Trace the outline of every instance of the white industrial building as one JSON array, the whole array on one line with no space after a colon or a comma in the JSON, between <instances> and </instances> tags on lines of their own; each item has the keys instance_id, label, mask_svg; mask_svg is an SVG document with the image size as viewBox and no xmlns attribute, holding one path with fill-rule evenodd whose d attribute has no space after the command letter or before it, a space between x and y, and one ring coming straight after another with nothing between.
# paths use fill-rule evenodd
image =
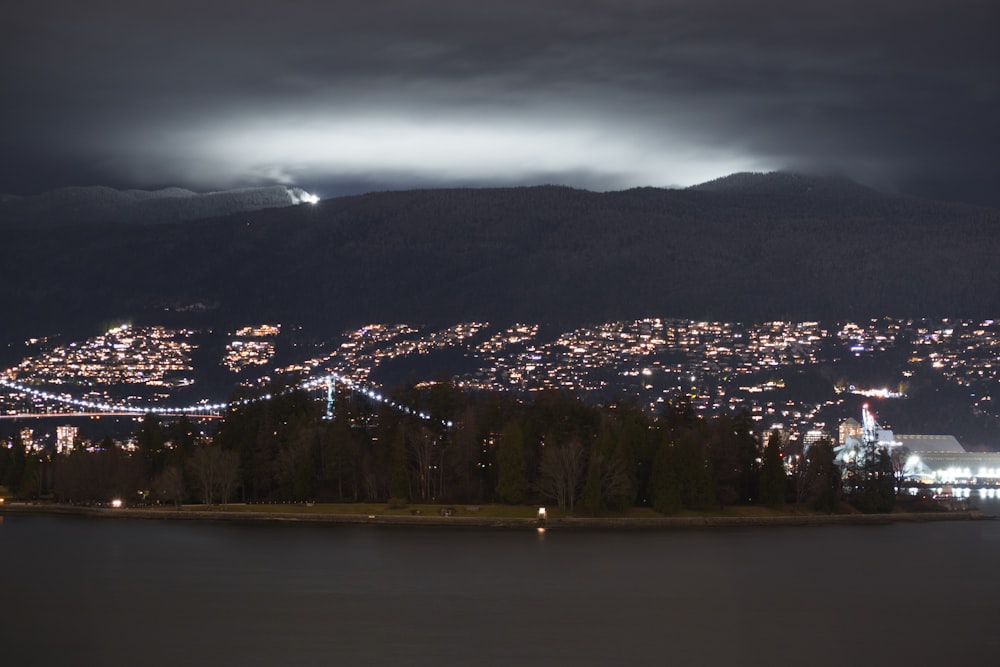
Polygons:
<instances>
[{"instance_id":1,"label":"white industrial building","mask_svg":"<svg viewBox=\"0 0 1000 667\"><path fill-rule=\"evenodd\" d=\"M968 452L953 436L941 435L898 435L896 439L900 447L906 447L907 457L904 473L908 479L929 483L970 484L984 483L988 484L1000 482L1000 452Z\"/></svg>"},{"instance_id":2,"label":"white industrial building","mask_svg":"<svg viewBox=\"0 0 1000 667\"><path fill-rule=\"evenodd\" d=\"M1000 452L971 452L966 450L953 435L896 435L890 430L880 428L865 404L862 413L862 421L858 430L858 423L852 419L846 420L840 430L842 440L836 449L838 463L845 464L855 461L867 451L885 448L896 458L903 458L903 475L908 481L930 484L950 484L989 485L1000 484ZM864 443L875 446L865 448Z\"/></svg>"}]
</instances>

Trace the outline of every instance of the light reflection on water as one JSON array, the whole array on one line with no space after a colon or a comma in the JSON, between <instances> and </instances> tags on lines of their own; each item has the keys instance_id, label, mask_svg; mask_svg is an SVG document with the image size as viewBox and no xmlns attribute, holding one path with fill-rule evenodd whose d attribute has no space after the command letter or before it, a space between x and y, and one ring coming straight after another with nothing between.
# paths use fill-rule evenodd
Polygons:
<instances>
[{"instance_id":1,"label":"light reflection on water","mask_svg":"<svg viewBox=\"0 0 1000 667\"><path fill-rule=\"evenodd\" d=\"M968 499L970 507L977 507L981 509L986 513L995 514L1000 510L1000 488L985 488L951 487L943 486L930 489L939 496L946 496L950 493L953 498Z\"/></svg>"},{"instance_id":2,"label":"light reflection on water","mask_svg":"<svg viewBox=\"0 0 1000 667\"><path fill-rule=\"evenodd\" d=\"M761 664L843 665L847 656L864 656L850 664L954 664L999 648L1000 521L884 525L658 531L538 531L359 526L279 526L8 516L0 528L0 591L6 611L0 629L6 664L283 665L474 665Z\"/></svg>"},{"instance_id":3,"label":"light reflection on water","mask_svg":"<svg viewBox=\"0 0 1000 667\"><path fill-rule=\"evenodd\" d=\"M1000 516L1000 489L980 489L980 490L970 490L970 507L981 509L984 515L993 516ZM988 491L982 495L981 491Z\"/></svg>"}]
</instances>

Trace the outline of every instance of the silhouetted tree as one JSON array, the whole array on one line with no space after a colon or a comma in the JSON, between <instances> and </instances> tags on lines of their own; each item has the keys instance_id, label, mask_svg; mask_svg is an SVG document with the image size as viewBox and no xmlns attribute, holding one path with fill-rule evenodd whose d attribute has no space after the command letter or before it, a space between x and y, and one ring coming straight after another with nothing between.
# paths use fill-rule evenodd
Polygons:
<instances>
[{"instance_id":1,"label":"silhouetted tree","mask_svg":"<svg viewBox=\"0 0 1000 667\"><path fill-rule=\"evenodd\" d=\"M17 490L17 494L23 498L36 498L40 496L42 492L42 468L41 455L36 452L27 452L24 458L24 463Z\"/></svg>"},{"instance_id":2,"label":"silhouetted tree","mask_svg":"<svg viewBox=\"0 0 1000 667\"><path fill-rule=\"evenodd\" d=\"M682 508L682 491L676 468L677 463L674 459L673 445L664 441L658 451L652 467L652 473L650 485L650 493L653 509L663 514L674 514Z\"/></svg>"},{"instance_id":3,"label":"silhouetted tree","mask_svg":"<svg viewBox=\"0 0 1000 667\"><path fill-rule=\"evenodd\" d=\"M773 431L769 437L764 453L763 462L761 470L760 495L762 503L773 506L785 504L787 489L787 479L781 450L782 440L779 432Z\"/></svg>"},{"instance_id":4,"label":"silhouetted tree","mask_svg":"<svg viewBox=\"0 0 1000 667\"><path fill-rule=\"evenodd\" d=\"M319 470L321 478L328 483L335 497L339 500L350 498L357 500L359 491L358 486L360 455L357 439L351 428L351 420L350 407L342 392L337 396L335 417L332 421L326 422L317 428L317 436L320 459Z\"/></svg>"},{"instance_id":5,"label":"silhouetted tree","mask_svg":"<svg viewBox=\"0 0 1000 667\"><path fill-rule=\"evenodd\" d=\"M406 442L406 433L404 425L401 423L392 431L390 443L390 489L393 498L409 500L412 496L411 485L407 463Z\"/></svg>"},{"instance_id":6,"label":"silhouetted tree","mask_svg":"<svg viewBox=\"0 0 1000 667\"><path fill-rule=\"evenodd\" d=\"M525 458L525 445L523 432L519 423L511 420L504 428L497 447L497 494L504 503L519 504L526 500L529 489Z\"/></svg>"},{"instance_id":7,"label":"silhouetted tree","mask_svg":"<svg viewBox=\"0 0 1000 667\"><path fill-rule=\"evenodd\" d=\"M433 431L425 426L421 425L406 431L409 436L407 444L415 473L417 485L417 498L426 502L434 498L434 485L435 477L434 472L436 441Z\"/></svg>"},{"instance_id":8,"label":"silhouetted tree","mask_svg":"<svg viewBox=\"0 0 1000 667\"><path fill-rule=\"evenodd\" d=\"M26 449L19 431L14 433L8 452L8 454L3 472L3 477L0 483L14 493L19 493L22 484L22 480L25 470L27 454Z\"/></svg>"},{"instance_id":9,"label":"silhouetted tree","mask_svg":"<svg viewBox=\"0 0 1000 667\"><path fill-rule=\"evenodd\" d=\"M756 499L758 476L757 464L758 452L758 443L754 434L753 423L746 411L741 411L733 417L726 415L719 416L711 426L711 434L709 442L709 454L715 478L719 503L724 505L753 503Z\"/></svg>"},{"instance_id":10,"label":"silhouetted tree","mask_svg":"<svg viewBox=\"0 0 1000 667\"><path fill-rule=\"evenodd\" d=\"M679 495L681 508L686 509L703 510L717 507L715 481L707 455L705 441L705 435L702 428L695 428L680 435L676 443L664 442L654 463L654 478L655 490L653 494L654 508L658 506L665 512L674 511L675 503L674 494ZM676 484L676 491L672 488Z\"/></svg>"},{"instance_id":11,"label":"silhouetted tree","mask_svg":"<svg viewBox=\"0 0 1000 667\"><path fill-rule=\"evenodd\" d=\"M303 501L314 497L316 474L316 443L315 432L311 429L300 428L289 434L289 440L285 442L278 452L277 469L277 477L283 498L299 501Z\"/></svg>"},{"instance_id":12,"label":"silhouetted tree","mask_svg":"<svg viewBox=\"0 0 1000 667\"><path fill-rule=\"evenodd\" d=\"M873 482L875 501L875 512L890 513L895 507L896 495L896 476L891 455L886 447L880 447L876 452Z\"/></svg>"},{"instance_id":13,"label":"silhouetted tree","mask_svg":"<svg viewBox=\"0 0 1000 667\"><path fill-rule=\"evenodd\" d=\"M56 455L59 459L56 469L53 492L60 502L105 502L114 498L119 498L131 502L137 500L136 491L142 487L145 480L145 461L139 456L113 446L94 452L76 450L67 455Z\"/></svg>"},{"instance_id":14,"label":"silhouetted tree","mask_svg":"<svg viewBox=\"0 0 1000 667\"><path fill-rule=\"evenodd\" d=\"M899 446L893 448L891 452L891 463L895 480L895 486L901 489L906 481L905 476L905 471L906 465L912 455L911 450L905 446Z\"/></svg>"},{"instance_id":15,"label":"silhouetted tree","mask_svg":"<svg viewBox=\"0 0 1000 667\"><path fill-rule=\"evenodd\" d=\"M462 499L472 502L483 502L487 497L487 491L484 484L486 474L482 464L484 436L481 432L481 418L479 406L466 405L450 434L451 444L447 453L446 464L452 479L450 494L454 499Z\"/></svg>"},{"instance_id":16,"label":"silhouetted tree","mask_svg":"<svg viewBox=\"0 0 1000 667\"><path fill-rule=\"evenodd\" d=\"M165 466L173 465L180 467L193 451L196 443L196 433L195 426L186 415L182 416L170 422L163 430L166 442L169 446L165 454Z\"/></svg>"},{"instance_id":17,"label":"silhouetted tree","mask_svg":"<svg viewBox=\"0 0 1000 667\"><path fill-rule=\"evenodd\" d=\"M208 446L198 448L194 451L189 461L190 472L197 487L200 490L203 504L209 506L213 504L217 485L218 463L218 455L221 450L218 446Z\"/></svg>"},{"instance_id":18,"label":"silhouetted tree","mask_svg":"<svg viewBox=\"0 0 1000 667\"><path fill-rule=\"evenodd\" d=\"M583 447L578 439L572 438L562 445L546 445L541 461L539 479L539 490L545 497L555 500L559 508L573 513L582 478L585 456Z\"/></svg>"},{"instance_id":19,"label":"silhouetted tree","mask_svg":"<svg viewBox=\"0 0 1000 667\"><path fill-rule=\"evenodd\" d=\"M802 468L802 473L804 477L800 486L802 492L798 501L820 511L835 512L839 502L841 483L841 472L835 461L835 456L832 443L827 438L823 438L811 445L805 453L805 464Z\"/></svg>"},{"instance_id":20,"label":"silhouetted tree","mask_svg":"<svg viewBox=\"0 0 1000 667\"><path fill-rule=\"evenodd\" d=\"M592 515L597 515L605 508L602 490L601 468L602 462L602 455L596 446L592 446L589 453L585 481L579 504L585 512Z\"/></svg>"},{"instance_id":21,"label":"silhouetted tree","mask_svg":"<svg viewBox=\"0 0 1000 667\"><path fill-rule=\"evenodd\" d=\"M219 449L218 471L216 475L216 479L218 490L218 497L221 503L226 504L232 498L234 491L240 480L239 457L237 452Z\"/></svg>"},{"instance_id":22,"label":"silhouetted tree","mask_svg":"<svg viewBox=\"0 0 1000 667\"><path fill-rule=\"evenodd\" d=\"M631 505L635 498L634 459L625 426L618 420L605 416L601 421L600 431L590 448L588 459L586 481L581 498L581 504L586 511L596 515L606 509L621 510Z\"/></svg>"},{"instance_id":23,"label":"silhouetted tree","mask_svg":"<svg viewBox=\"0 0 1000 667\"><path fill-rule=\"evenodd\" d=\"M239 479L239 455L233 451L223 450L219 445L213 445L197 447L191 457L189 463L194 480L202 496L202 500L205 505L211 505L217 500L224 504L228 502Z\"/></svg>"},{"instance_id":24,"label":"silhouetted tree","mask_svg":"<svg viewBox=\"0 0 1000 667\"><path fill-rule=\"evenodd\" d=\"M162 501L172 503L176 507L180 507L186 496L186 490L183 471L177 465L167 465L153 481L152 490L155 498Z\"/></svg>"},{"instance_id":25,"label":"silhouetted tree","mask_svg":"<svg viewBox=\"0 0 1000 667\"><path fill-rule=\"evenodd\" d=\"M150 480L157 475L163 468L166 458L165 439L160 419L156 414L149 412L144 415L136 436L136 444L139 452L146 464L146 474Z\"/></svg>"}]
</instances>

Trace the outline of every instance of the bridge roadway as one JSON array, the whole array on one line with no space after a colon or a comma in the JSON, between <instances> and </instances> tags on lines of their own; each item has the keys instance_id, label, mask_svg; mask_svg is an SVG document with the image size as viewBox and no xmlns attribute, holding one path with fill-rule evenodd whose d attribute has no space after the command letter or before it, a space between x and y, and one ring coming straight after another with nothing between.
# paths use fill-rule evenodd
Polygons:
<instances>
[{"instance_id":1,"label":"bridge roadway","mask_svg":"<svg viewBox=\"0 0 1000 667\"><path fill-rule=\"evenodd\" d=\"M145 413L133 411L127 412L77 412L33 413L0 414L0 420L5 419L9 420L26 419L64 418L72 418L129 417L141 419ZM157 417L185 416L192 419L221 419L222 415L216 414L192 413L172 413L166 414L157 412Z\"/></svg>"},{"instance_id":2,"label":"bridge roadway","mask_svg":"<svg viewBox=\"0 0 1000 667\"><path fill-rule=\"evenodd\" d=\"M242 406L261 401L269 401L277 395L283 395L294 390L323 391L327 406L327 418L331 418L335 385L340 384L350 391L359 393L371 401L389 406L393 409L426 421L436 421L446 428L453 428L451 420L436 419L429 414L398 403L383 395L378 390L355 383L346 377L333 372L322 376L306 379L295 386L284 389L273 395L269 393L253 398L246 398L226 403L209 404L203 402L184 407L172 408L152 405L147 408L141 408L104 402L84 400L67 394L57 394L27 386L0 375L0 386L24 394L33 399L57 403L82 409L75 412L44 412L0 414L0 419L29 419L118 416L139 417L149 413L165 418L184 416L193 418L222 419L222 413L230 408Z\"/></svg>"}]
</instances>

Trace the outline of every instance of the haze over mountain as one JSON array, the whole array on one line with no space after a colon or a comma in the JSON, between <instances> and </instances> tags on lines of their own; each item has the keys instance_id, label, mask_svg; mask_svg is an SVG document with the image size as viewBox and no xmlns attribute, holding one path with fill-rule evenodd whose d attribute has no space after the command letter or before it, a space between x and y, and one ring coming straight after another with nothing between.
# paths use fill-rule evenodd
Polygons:
<instances>
[{"instance_id":1,"label":"haze over mountain","mask_svg":"<svg viewBox=\"0 0 1000 667\"><path fill-rule=\"evenodd\" d=\"M118 319L155 320L187 313L212 326L275 320L333 332L377 320L448 324L467 319L573 324L646 316L739 320L864 318L878 315L996 317L1000 306L1000 210L881 194L846 180L786 174L739 174L684 190L642 189L600 193L549 186L501 189L461 189L384 192L324 201L315 206L274 208L213 219L139 226L150 218L129 216L43 229L21 227L5 231L5 260L0 266L0 315L9 334L37 334L73 326L94 326Z\"/></svg>"},{"instance_id":2,"label":"haze over mountain","mask_svg":"<svg viewBox=\"0 0 1000 667\"><path fill-rule=\"evenodd\" d=\"M302 203L310 197L303 189L280 186L270 186L201 193L174 187L152 191L140 190L117 190L106 186L62 188L30 197L0 194L0 229L19 227L57 227L73 224L120 222L155 224L207 218Z\"/></svg>"}]
</instances>

